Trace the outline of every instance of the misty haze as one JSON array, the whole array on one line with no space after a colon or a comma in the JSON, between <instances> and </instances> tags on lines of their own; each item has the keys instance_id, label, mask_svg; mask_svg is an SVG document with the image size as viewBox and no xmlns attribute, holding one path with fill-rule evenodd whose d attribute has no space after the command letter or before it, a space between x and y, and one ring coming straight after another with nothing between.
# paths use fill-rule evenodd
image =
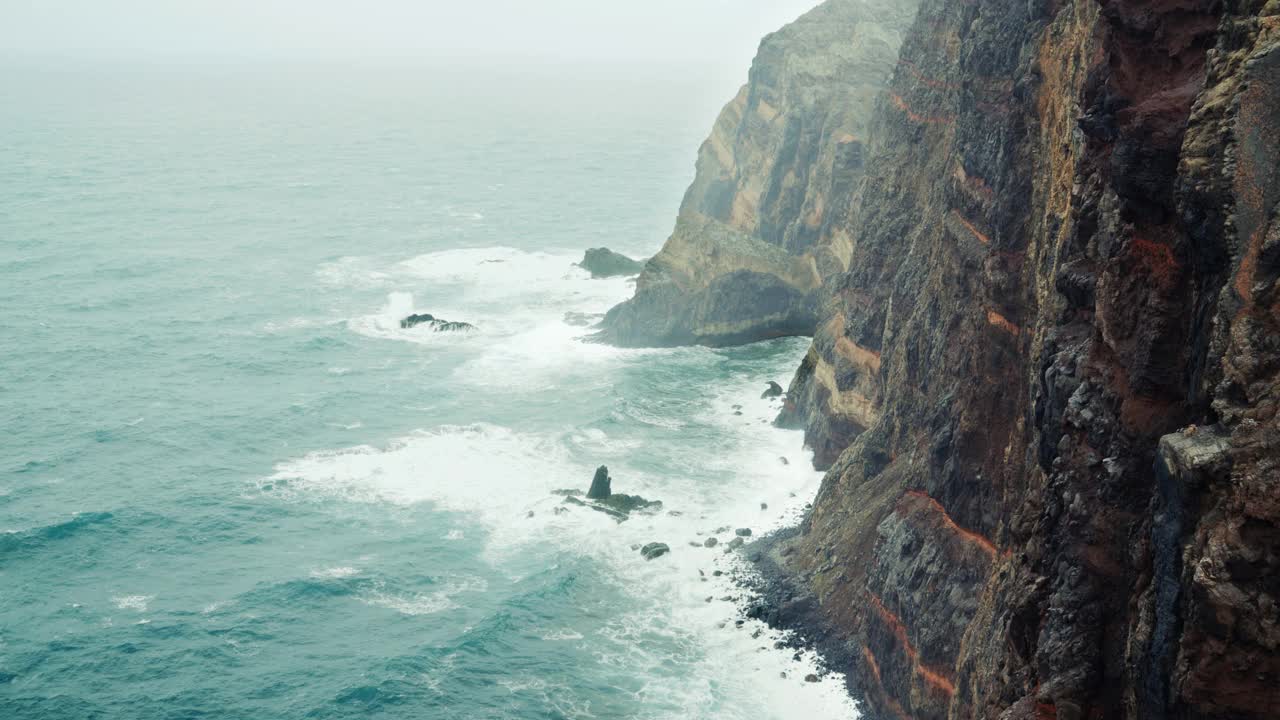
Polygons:
<instances>
[{"instance_id":1,"label":"misty haze","mask_svg":"<svg viewBox=\"0 0 1280 720\"><path fill-rule=\"evenodd\" d=\"M298 718L797 720L1262 720L1280 708L1280 11L1277 0L1142 2L1135 0L714 0L445 2L441 0L0 0L0 527L0 718L17 720Z\"/></svg>"}]
</instances>

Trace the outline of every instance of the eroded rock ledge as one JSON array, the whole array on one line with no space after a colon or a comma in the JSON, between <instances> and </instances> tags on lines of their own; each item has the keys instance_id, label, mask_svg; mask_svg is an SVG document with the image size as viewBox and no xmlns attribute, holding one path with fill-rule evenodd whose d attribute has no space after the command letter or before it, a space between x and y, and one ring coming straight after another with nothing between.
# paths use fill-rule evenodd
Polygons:
<instances>
[{"instance_id":1,"label":"eroded rock ledge","mask_svg":"<svg viewBox=\"0 0 1280 720\"><path fill-rule=\"evenodd\" d=\"M852 245L842 226L854 188L864 171L863 144L873 101L891 73L901 39L913 18L915 0L830 0L762 42L747 84L722 112L698 156L696 176L683 201L674 232L638 278L635 297L607 313L599 339L623 346L732 345L779 336L811 335L822 314L826 281L846 269Z\"/></svg>"}]
</instances>

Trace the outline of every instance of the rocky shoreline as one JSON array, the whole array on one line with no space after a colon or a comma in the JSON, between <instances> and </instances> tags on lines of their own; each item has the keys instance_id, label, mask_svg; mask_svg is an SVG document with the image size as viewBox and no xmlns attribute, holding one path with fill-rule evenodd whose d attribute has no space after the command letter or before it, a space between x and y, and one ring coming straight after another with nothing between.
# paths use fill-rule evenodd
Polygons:
<instances>
[{"instance_id":1,"label":"rocky shoreline","mask_svg":"<svg viewBox=\"0 0 1280 720\"><path fill-rule=\"evenodd\" d=\"M809 650L816 653L823 668L829 671L845 673L845 686L851 697L860 704L866 698L847 669L861 659L821 615L817 600L802 582L798 582L787 569L784 555L785 541L795 537L802 530L798 523L762 537L743 548L744 557L750 563L751 571L734 575L734 581L750 595L743 603L743 616L763 622L771 628L787 633L784 646L798 650Z\"/></svg>"}]
</instances>

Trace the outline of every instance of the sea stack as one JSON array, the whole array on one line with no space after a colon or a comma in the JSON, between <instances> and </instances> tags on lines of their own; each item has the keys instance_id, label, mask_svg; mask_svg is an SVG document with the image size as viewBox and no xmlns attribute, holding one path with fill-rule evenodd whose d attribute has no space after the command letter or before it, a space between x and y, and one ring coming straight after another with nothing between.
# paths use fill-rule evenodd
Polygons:
<instances>
[{"instance_id":1,"label":"sea stack","mask_svg":"<svg viewBox=\"0 0 1280 720\"><path fill-rule=\"evenodd\" d=\"M609 475L607 466L601 465L596 471L586 497L592 500L608 500L612 494L611 489L611 479Z\"/></svg>"}]
</instances>

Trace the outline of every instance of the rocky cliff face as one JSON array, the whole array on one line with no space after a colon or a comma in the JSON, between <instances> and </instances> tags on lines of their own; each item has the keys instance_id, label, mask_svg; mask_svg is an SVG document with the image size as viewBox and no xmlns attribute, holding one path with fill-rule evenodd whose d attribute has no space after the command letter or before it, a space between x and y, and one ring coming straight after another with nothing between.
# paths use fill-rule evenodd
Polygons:
<instances>
[{"instance_id":1,"label":"rocky cliff face","mask_svg":"<svg viewBox=\"0 0 1280 720\"><path fill-rule=\"evenodd\" d=\"M604 320L601 339L626 346L695 344L726 345L785 335L812 335L820 314L825 281L846 269L851 247L843 229L853 190L863 173L863 143L874 100L890 74L901 39L912 21L915 0L830 0L762 42L747 84L722 112L698 156L696 177L685 198L672 236L639 276L635 298L613 309Z\"/></svg>"},{"instance_id":2,"label":"rocky cliff face","mask_svg":"<svg viewBox=\"0 0 1280 720\"><path fill-rule=\"evenodd\" d=\"M849 248L812 348L792 385L784 421L802 424L829 476L800 532L771 551L793 593L851 658L848 669L875 718L1264 718L1280 713L1280 246L1280 1L1267 0L925 0L868 125L861 181L840 216L826 232Z\"/></svg>"}]
</instances>

